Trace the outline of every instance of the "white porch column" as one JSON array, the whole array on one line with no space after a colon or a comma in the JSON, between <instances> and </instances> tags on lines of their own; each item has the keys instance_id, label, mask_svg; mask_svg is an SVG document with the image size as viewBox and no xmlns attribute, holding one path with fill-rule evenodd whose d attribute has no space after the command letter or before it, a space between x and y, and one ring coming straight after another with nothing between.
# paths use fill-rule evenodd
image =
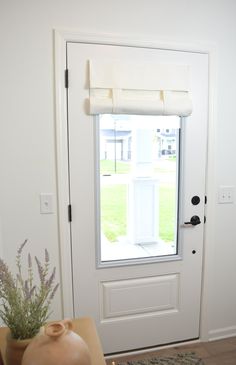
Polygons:
<instances>
[{"instance_id":1,"label":"white porch column","mask_svg":"<svg viewBox=\"0 0 236 365\"><path fill-rule=\"evenodd\" d=\"M133 177L128 188L128 236L130 243L137 244L148 244L157 242L159 234L158 229L158 183L157 179L153 178L153 136L154 138L153 130L149 129L133 129L132 134L132 161Z\"/></svg>"}]
</instances>

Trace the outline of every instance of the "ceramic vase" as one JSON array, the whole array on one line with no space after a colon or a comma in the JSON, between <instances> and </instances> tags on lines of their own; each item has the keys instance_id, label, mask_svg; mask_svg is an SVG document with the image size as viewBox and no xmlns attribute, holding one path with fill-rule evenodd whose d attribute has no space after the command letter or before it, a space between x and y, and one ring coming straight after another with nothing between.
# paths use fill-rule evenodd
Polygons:
<instances>
[{"instance_id":1,"label":"ceramic vase","mask_svg":"<svg viewBox=\"0 0 236 365\"><path fill-rule=\"evenodd\" d=\"M7 337L6 342L6 354L5 352L6 364L9 365L21 365L23 355L25 350L31 341L31 339L19 340L11 338L10 333Z\"/></svg>"},{"instance_id":2,"label":"ceramic vase","mask_svg":"<svg viewBox=\"0 0 236 365\"><path fill-rule=\"evenodd\" d=\"M61 321L52 323L44 327L40 333L31 341L24 354L22 361L22 365L91 365L90 353L87 345L81 337L72 331L72 321L68 319Z\"/></svg>"}]
</instances>

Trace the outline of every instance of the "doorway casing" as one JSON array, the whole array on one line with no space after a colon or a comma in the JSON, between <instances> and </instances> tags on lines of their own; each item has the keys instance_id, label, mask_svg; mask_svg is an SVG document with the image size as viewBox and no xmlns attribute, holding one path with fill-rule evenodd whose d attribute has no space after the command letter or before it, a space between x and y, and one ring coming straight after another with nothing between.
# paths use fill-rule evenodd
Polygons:
<instances>
[{"instance_id":1,"label":"doorway casing","mask_svg":"<svg viewBox=\"0 0 236 365\"><path fill-rule=\"evenodd\" d=\"M207 207L206 205L207 223L205 227L204 244L203 280L202 285L201 312L200 335L200 340L205 341L209 339L208 313L209 284L211 265L211 254L214 242L214 230L213 230L215 218L214 199L216 190L215 181L215 165L214 158L216 134L214 126L216 119L216 107L215 109L217 87L216 82L217 64L217 48L215 44L203 44L196 42L193 44L181 44L176 41L165 42L167 41L147 40L140 38L130 38L109 34L104 34L82 33L76 30L54 30L55 60L55 109L56 131L57 163L58 205L59 246L61 265L61 269L63 317L74 317L73 279L72 274L72 257L70 224L68 220L68 205L70 201L70 196L68 166L68 139L67 116L67 95L65 85L65 70L67 69L66 58L66 46L67 42L76 42L113 45L120 45L134 47L154 48L159 49L187 52L206 53L209 57L209 92L208 137L208 151L207 160L206 183Z\"/></svg>"}]
</instances>

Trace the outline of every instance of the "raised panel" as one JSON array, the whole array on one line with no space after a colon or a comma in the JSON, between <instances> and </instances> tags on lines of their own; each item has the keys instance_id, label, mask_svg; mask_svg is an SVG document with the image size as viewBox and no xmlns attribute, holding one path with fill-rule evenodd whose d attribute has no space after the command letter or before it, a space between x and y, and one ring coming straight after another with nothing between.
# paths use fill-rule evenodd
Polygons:
<instances>
[{"instance_id":1,"label":"raised panel","mask_svg":"<svg viewBox=\"0 0 236 365\"><path fill-rule=\"evenodd\" d=\"M178 311L179 303L179 274L171 274L154 277L150 277L115 281L103 282L101 284L101 311L103 320L121 317L135 316L147 314L156 314L160 315L169 312Z\"/></svg>"}]
</instances>

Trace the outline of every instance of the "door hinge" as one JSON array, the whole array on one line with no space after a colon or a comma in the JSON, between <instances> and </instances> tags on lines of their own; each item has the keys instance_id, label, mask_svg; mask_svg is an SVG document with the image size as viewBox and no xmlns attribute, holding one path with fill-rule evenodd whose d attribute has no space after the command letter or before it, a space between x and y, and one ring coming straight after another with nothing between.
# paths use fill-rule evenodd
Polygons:
<instances>
[{"instance_id":1,"label":"door hinge","mask_svg":"<svg viewBox=\"0 0 236 365\"><path fill-rule=\"evenodd\" d=\"M205 194L205 204L207 204L207 196Z\"/></svg>"},{"instance_id":2,"label":"door hinge","mask_svg":"<svg viewBox=\"0 0 236 365\"><path fill-rule=\"evenodd\" d=\"M68 206L68 221L71 222L72 222L72 208L70 203Z\"/></svg>"},{"instance_id":3,"label":"door hinge","mask_svg":"<svg viewBox=\"0 0 236 365\"><path fill-rule=\"evenodd\" d=\"M65 69L65 88L68 88L69 86L68 70L69 69Z\"/></svg>"}]
</instances>

